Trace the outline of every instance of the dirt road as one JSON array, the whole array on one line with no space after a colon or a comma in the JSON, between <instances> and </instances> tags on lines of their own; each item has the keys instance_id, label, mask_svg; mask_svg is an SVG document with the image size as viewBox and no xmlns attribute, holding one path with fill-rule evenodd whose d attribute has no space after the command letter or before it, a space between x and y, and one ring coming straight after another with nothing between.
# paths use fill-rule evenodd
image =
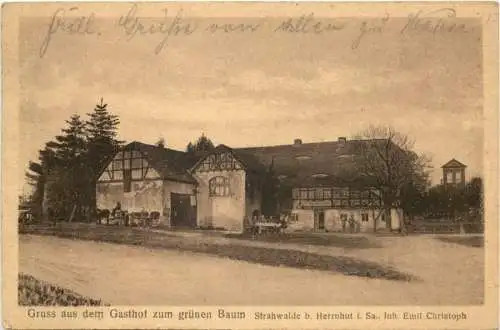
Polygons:
<instances>
[{"instance_id":1,"label":"dirt road","mask_svg":"<svg viewBox=\"0 0 500 330\"><path fill-rule=\"evenodd\" d=\"M461 264L455 266L462 272L449 271L446 275L449 285L439 279L435 282L425 276L423 282L399 282L346 276L319 271L266 266L194 253L151 249L105 243L72 240L46 236L22 235L20 239L20 271L87 296L97 298L114 305L242 305L246 304L273 305L341 305L438 304L475 304L481 302L483 289L480 274L481 270L475 269L478 274L469 274L478 265L470 263L480 259L478 255L463 259ZM439 262L438 251L432 251L426 255L434 262ZM428 266L421 268L423 272L432 267ZM462 287L456 287L455 283L462 283ZM362 253L377 253L376 250ZM450 249L450 254L457 250ZM414 271L419 268L413 265Z\"/></svg>"}]
</instances>

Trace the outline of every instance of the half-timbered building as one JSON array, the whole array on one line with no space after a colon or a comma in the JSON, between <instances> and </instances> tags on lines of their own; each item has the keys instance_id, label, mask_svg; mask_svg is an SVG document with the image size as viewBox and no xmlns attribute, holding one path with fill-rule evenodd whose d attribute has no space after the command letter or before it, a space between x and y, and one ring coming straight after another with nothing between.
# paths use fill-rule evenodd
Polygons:
<instances>
[{"instance_id":1,"label":"half-timbered building","mask_svg":"<svg viewBox=\"0 0 500 330\"><path fill-rule=\"evenodd\" d=\"M383 207L380 194L374 182L360 174L356 164L360 161L359 146L363 141L340 138L335 142L304 143L297 139L293 144L250 148L233 148L223 145L204 153L187 153L159 146L153 146L137 142L130 143L118 152L103 171L97 183L97 201L99 209L111 209L118 203L129 212L145 211L160 213L159 224L170 227L217 228L240 233L259 214L287 215L290 230L335 231L357 232L385 228L398 229L401 214L400 210L393 209L389 212Z\"/></svg>"}]
</instances>

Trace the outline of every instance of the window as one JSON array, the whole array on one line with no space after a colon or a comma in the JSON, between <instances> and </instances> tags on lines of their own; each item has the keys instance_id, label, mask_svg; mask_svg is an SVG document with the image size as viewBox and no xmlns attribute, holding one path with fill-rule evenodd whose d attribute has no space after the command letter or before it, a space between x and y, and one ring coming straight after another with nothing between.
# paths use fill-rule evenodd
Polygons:
<instances>
[{"instance_id":1,"label":"window","mask_svg":"<svg viewBox=\"0 0 500 330\"><path fill-rule=\"evenodd\" d=\"M115 170L121 170L122 168L122 160L117 160L113 161L112 165L112 169Z\"/></svg>"},{"instance_id":2,"label":"window","mask_svg":"<svg viewBox=\"0 0 500 330\"><path fill-rule=\"evenodd\" d=\"M209 192L210 196L229 196L230 191L229 186L229 179L225 177L219 176L211 179L210 178L209 185Z\"/></svg>"},{"instance_id":3,"label":"window","mask_svg":"<svg viewBox=\"0 0 500 330\"><path fill-rule=\"evenodd\" d=\"M455 173L455 177L456 183L461 183L461 179L462 179L461 173L460 171L456 171Z\"/></svg>"},{"instance_id":4,"label":"window","mask_svg":"<svg viewBox=\"0 0 500 330\"><path fill-rule=\"evenodd\" d=\"M339 188L333 188L332 193L333 198L339 198L341 197L341 193Z\"/></svg>"},{"instance_id":5,"label":"window","mask_svg":"<svg viewBox=\"0 0 500 330\"><path fill-rule=\"evenodd\" d=\"M323 199L331 199L332 197L331 193L331 189L323 189Z\"/></svg>"},{"instance_id":6,"label":"window","mask_svg":"<svg viewBox=\"0 0 500 330\"><path fill-rule=\"evenodd\" d=\"M360 200L356 200L358 199L354 200L351 200L351 206L355 207L359 207L361 204Z\"/></svg>"},{"instance_id":7,"label":"window","mask_svg":"<svg viewBox=\"0 0 500 330\"><path fill-rule=\"evenodd\" d=\"M131 159L129 158L125 159L124 158L123 164L123 168L127 170L130 169L130 163Z\"/></svg>"},{"instance_id":8,"label":"window","mask_svg":"<svg viewBox=\"0 0 500 330\"><path fill-rule=\"evenodd\" d=\"M293 192L293 199L310 200L331 200L332 198L332 192L331 188L301 188L299 189L294 189Z\"/></svg>"},{"instance_id":9,"label":"window","mask_svg":"<svg viewBox=\"0 0 500 330\"><path fill-rule=\"evenodd\" d=\"M112 162L111 167L112 174L111 176L113 180L129 180L128 175L130 176L130 180L141 180L145 178L158 178L157 172L150 168L148 163L146 159L142 156L141 152L136 150L128 151L119 152L117 154ZM124 174L125 171L131 174ZM125 185L129 185L126 182Z\"/></svg>"},{"instance_id":10,"label":"window","mask_svg":"<svg viewBox=\"0 0 500 330\"><path fill-rule=\"evenodd\" d=\"M113 171L113 180L123 180L123 171L121 170L117 171Z\"/></svg>"},{"instance_id":11,"label":"window","mask_svg":"<svg viewBox=\"0 0 500 330\"><path fill-rule=\"evenodd\" d=\"M350 198L355 199L359 199L360 197L360 191L355 190L351 190L350 194Z\"/></svg>"},{"instance_id":12,"label":"window","mask_svg":"<svg viewBox=\"0 0 500 330\"><path fill-rule=\"evenodd\" d=\"M301 189L300 192L300 199L304 200L307 199L308 199L308 194L307 190L303 189Z\"/></svg>"},{"instance_id":13,"label":"window","mask_svg":"<svg viewBox=\"0 0 500 330\"><path fill-rule=\"evenodd\" d=\"M133 180L138 180L142 178L142 173L141 169L132 169L132 174L131 176Z\"/></svg>"},{"instance_id":14,"label":"window","mask_svg":"<svg viewBox=\"0 0 500 330\"><path fill-rule=\"evenodd\" d=\"M333 198L349 198L349 188L333 188Z\"/></svg>"},{"instance_id":15,"label":"window","mask_svg":"<svg viewBox=\"0 0 500 330\"><path fill-rule=\"evenodd\" d=\"M314 199L318 200L322 200L323 198L323 190L319 188L315 190L315 194Z\"/></svg>"},{"instance_id":16,"label":"window","mask_svg":"<svg viewBox=\"0 0 500 330\"><path fill-rule=\"evenodd\" d=\"M315 191L314 199L317 200L327 200L331 199L331 189L329 188L317 188L313 191Z\"/></svg>"},{"instance_id":17,"label":"window","mask_svg":"<svg viewBox=\"0 0 500 330\"><path fill-rule=\"evenodd\" d=\"M452 171L448 171L447 174L447 180L445 180L449 183L452 183L453 181L453 173Z\"/></svg>"},{"instance_id":18,"label":"window","mask_svg":"<svg viewBox=\"0 0 500 330\"><path fill-rule=\"evenodd\" d=\"M338 190L340 191L339 192L340 198L349 198L349 189L347 188L342 188Z\"/></svg>"},{"instance_id":19,"label":"window","mask_svg":"<svg viewBox=\"0 0 500 330\"><path fill-rule=\"evenodd\" d=\"M368 222L369 216L368 218L368 213L362 213L361 215L362 219L362 222Z\"/></svg>"},{"instance_id":20,"label":"window","mask_svg":"<svg viewBox=\"0 0 500 330\"><path fill-rule=\"evenodd\" d=\"M314 200L315 198L315 190L313 189L308 189L308 199L310 200Z\"/></svg>"}]
</instances>

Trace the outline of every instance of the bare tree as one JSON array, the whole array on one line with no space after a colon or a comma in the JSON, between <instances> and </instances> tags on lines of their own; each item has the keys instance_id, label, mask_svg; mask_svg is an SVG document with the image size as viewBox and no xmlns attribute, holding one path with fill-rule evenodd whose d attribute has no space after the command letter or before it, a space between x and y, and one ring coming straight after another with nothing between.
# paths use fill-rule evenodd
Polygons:
<instances>
[{"instance_id":1,"label":"bare tree","mask_svg":"<svg viewBox=\"0 0 500 330\"><path fill-rule=\"evenodd\" d=\"M428 186L429 178L430 159L427 155L419 154L413 151L414 143L408 136L397 131L392 126L371 126L354 137L360 142L357 145L361 158L358 164L358 170L360 174L371 179L375 183L381 194L382 204L380 207L382 212L379 213L378 218L383 212L387 214L393 208L401 208L405 201L404 193L410 187L419 190L424 189ZM374 221L374 231L376 231L376 221ZM400 228L405 224L400 223Z\"/></svg>"}]
</instances>

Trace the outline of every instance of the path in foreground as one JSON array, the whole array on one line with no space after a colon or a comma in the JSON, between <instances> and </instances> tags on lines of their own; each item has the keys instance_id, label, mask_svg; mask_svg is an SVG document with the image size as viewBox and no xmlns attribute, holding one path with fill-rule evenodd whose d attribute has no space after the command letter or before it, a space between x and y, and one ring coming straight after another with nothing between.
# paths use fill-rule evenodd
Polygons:
<instances>
[{"instance_id":1,"label":"path in foreground","mask_svg":"<svg viewBox=\"0 0 500 330\"><path fill-rule=\"evenodd\" d=\"M351 305L400 304L404 305L421 304L476 304L481 302L483 290L481 280L471 284L466 256L462 265L456 265L464 272L441 274L445 277L451 276L463 278L464 288L436 285L431 281L409 283L374 279L358 278L324 272L265 266L186 252L170 251L86 241L77 241L47 236L21 235L20 240L20 272L29 274L37 278L114 305L239 305L243 304L260 305ZM439 262L436 257L439 251L421 252L433 254L432 261ZM374 248L373 253L381 253Z\"/></svg>"}]
</instances>

